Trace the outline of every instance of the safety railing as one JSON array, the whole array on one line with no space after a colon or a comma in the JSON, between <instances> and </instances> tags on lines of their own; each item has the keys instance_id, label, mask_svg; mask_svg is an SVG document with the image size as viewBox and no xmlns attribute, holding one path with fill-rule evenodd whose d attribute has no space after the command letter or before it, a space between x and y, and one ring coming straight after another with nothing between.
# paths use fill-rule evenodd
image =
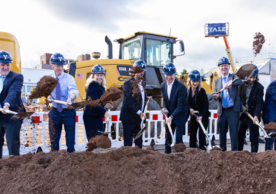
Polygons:
<instances>
[{"instance_id":1,"label":"safety railing","mask_svg":"<svg viewBox=\"0 0 276 194\"><path fill-rule=\"evenodd\" d=\"M20 150L20 154L33 153L37 150L38 147L41 147L44 152L50 152L50 145L49 122L45 119L48 115L48 112L37 112L32 115L31 119L25 119L22 124L20 141L21 143ZM149 146L153 138L156 145L160 145L165 144L165 118L160 111L148 111L147 127L143 135L143 146ZM120 111L110 111L111 117L109 128L110 127L109 131L115 130L115 133L111 133L107 136L111 139L112 144L112 148L117 148L123 146L123 139L122 141L123 131L121 122L119 119ZM83 119L83 111L77 111L76 119L75 150L78 151L82 151L86 150L87 139ZM208 131L210 138L214 137L217 141L219 138L219 132L217 126L217 120L218 116L216 110L210 110L211 114L209 118L209 124ZM188 124L189 118L185 125L185 132L183 136L183 142L189 142L189 133ZM66 149L66 142L63 131L60 141L60 149ZM8 155L8 150L5 145L3 148L3 155L6 156ZM227 139L230 139L229 133L227 133ZM263 136L263 134L260 130L260 135ZM103 121L105 124L105 120L103 117Z\"/></svg>"}]
</instances>

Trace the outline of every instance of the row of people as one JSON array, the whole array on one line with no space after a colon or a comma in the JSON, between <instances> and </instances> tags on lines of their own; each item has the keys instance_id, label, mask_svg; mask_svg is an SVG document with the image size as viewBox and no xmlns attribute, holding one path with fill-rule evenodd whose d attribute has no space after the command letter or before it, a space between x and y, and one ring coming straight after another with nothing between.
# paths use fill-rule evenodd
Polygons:
<instances>
[{"instance_id":1,"label":"row of people","mask_svg":"<svg viewBox=\"0 0 276 194\"><path fill-rule=\"evenodd\" d=\"M253 124L252 120L244 113L240 118L240 113L246 109L254 116L254 121L259 122L262 109L265 123L276 120L276 116L273 107L275 108L276 83L272 82L267 90L266 97L266 105L263 109L263 87L258 81L258 68L247 82L243 83L240 79L230 86L229 81L233 80L237 77L229 72L230 68L230 64L228 59L224 57L219 60L218 66L222 76L215 81L215 92L212 97L218 101L218 122L220 142L220 146L224 152L226 149L226 134L229 127L231 142L231 150L235 151L243 149L243 143L246 129L250 128L251 152L258 152L258 140L259 134L258 126ZM176 137L176 143L183 143L182 137L189 114L191 115L190 126L190 147L196 147L196 142L197 130L199 133L199 149L205 149L206 143L205 135L198 124L198 120L201 120L206 129L209 124L209 102L205 91L201 85L201 78L200 73L196 70L190 72L188 83L188 89L180 81L176 79L176 69L173 63L169 63L164 66L163 70L166 81L161 84L161 88L163 95L163 107L162 112L166 113L168 117L167 122L171 125ZM11 56L6 51L0 51L0 68L1 72L0 81L0 107L2 113L0 117L0 145L3 146L5 132L10 155L19 155L21 120L11 120L9 114L4 110L13 110L19 112L25 112L23 104L20 98L21 89L23 84L23 76L10 70L10 65L12 61ZM136 135L140 129L141 118L145 117L143 111L147 97L145 90L145 85L144 81L138 81L139 77L143 76L146 69L145 61L139 60L133 64L140 67L144 70L136 74L124 83L124 96L120 119L123 125L124 146L131 146ZM75 123L76 111L67 109L67 106L53 102L53 107L49 114L49 119L51 146L51 151L59 150L59 142L63 124L66 134L66 143L68 152L74 152L75 138ZM54 72L50 75L59 81L56 87L47 99L50 101L54 99L64 101L68 104L73 103L79 93L74 79L71 75L64 73L63 68L65 61L64 56L56 52L50 59ZM103 131L103 125L102 116L109 116L104 107L101 105L97 107L86 106L84 111L83 118L88 140ZM104 68L100 65L93 66L92 73L86 83L86 101L90 98L95 100L101 97L106 88L105 83L105 73ZM172 139L166 125L166 136L165 153L170 153ZM266 140L266 149L272 149L273 139ZM142 136L133 142L139 147L142 148ZM138 88L139 93L134 93L134 87ZM223 88L225 89L221 94L216 92ZM193 116L196 110L199 113L198 117ZM0 149L0 157L2 157L2 149Z\"/></svg>"}]
</instances>

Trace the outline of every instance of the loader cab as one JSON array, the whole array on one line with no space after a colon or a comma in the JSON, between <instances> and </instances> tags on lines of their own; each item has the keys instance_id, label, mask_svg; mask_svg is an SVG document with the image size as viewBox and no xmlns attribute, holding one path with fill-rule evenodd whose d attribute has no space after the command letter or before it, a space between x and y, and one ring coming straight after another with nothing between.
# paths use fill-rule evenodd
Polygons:
<instances>
[{"instance_id":1,"label":"loader cab","mask_svg":"<svg viewBox=\"0 0 276 194\"><path fill-rule=\"evenodd\" d=\"M137 32L133 35L128 37L114 40L120 44L119 59L136 60L141 59L145 61L148 66L162 67L169 62L173 62L173 60L176 56L173 55L174 51L174 44L179 43L181 55L184 55L184 44L182 40L177 40L177 37L163 35L150 33L146 32Z\"/></svg>"}]
</instances>

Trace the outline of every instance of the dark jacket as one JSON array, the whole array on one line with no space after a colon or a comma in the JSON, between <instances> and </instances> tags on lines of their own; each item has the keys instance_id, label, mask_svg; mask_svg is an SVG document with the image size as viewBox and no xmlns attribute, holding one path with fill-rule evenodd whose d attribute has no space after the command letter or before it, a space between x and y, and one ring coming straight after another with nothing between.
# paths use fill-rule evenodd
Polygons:
<instances>
[{"instance_id":1,"label":"dark jacket","mask_svg":"<svg viewBox=\"0 0 276 194\"><path fill-rule=\"evenodd\" d=\"M240 79L235 82L228 88L228 92L230 96L230 97L233 101L234 104L233 107L234 112L241 112L242 110L242 106L240 97L238 93L238 86L242 83L242 79L241 81ZM219 78L215 80L215 85L214 92L216 92L220 91L223 87L222 81L222 77L219 77ZM221 116L222 114L222 92L219 93L218 104L218 116ZM238 77L234 74L229 74L228 80L227 81L233 80Z\"/></svg>"},{"instance_id":2,"label":"dark jacket","mask_svg":"<svg viewBox=\"0 0 276 194\"><path fill-rule=\"evenodd\" d=\"M163 95L163 107L167 109L169 112L168 117L172 115L173 117L173 121L176 125L180 125L185 124L188 118L188 109L186 97L187 97L187 90L184 84L179 81L180 80L175 79L172 88L170 97L170 101L168 98L167 91L167 85L166 81L161 84L161 88Z\"/></svg>"},{"instance_id":3,"label":"dark jacket","mask_svg":"<svg viewBox=\"0 0 276 194\"><path fill-rule=\"evenodd\" d=\"M14 71L10 71L6 77L4 82L3 85L3 89L0 95L0 102L2 107L4 107L4 103L9 103L10 105L9 109L12 111L19 112L26 112L25 108L21 99L21 91L23 84L23 75L15 72ZM0 117L4 117L5 121L10 124L14 123L15 122L19 122L23 121L21 119L13 120L9 119L14 115L10 114L2 114L2 111L0 114Z\"/></svg>"},{"instance_id":4,"label":"dark jacket","mask_svg":"<svg viewBox=\"0 0 276 194\"><path fill-rule=\"evenodd\" d=\"M195 110L199 111L199 115L204 118L205 118L210 116L209 107L209 102L205 91L202 87L199 92L198 87L195 92L195 100L197 107L197 109ZM190 108L189 99L189 95L192 94L191 88L189 88L188 91L187 99L189 110Z\"/></svg>"},{"instance_id":5,"label":"dark jacket","mask_svg":"<svg viewBox=\"0 0 276 194\"><path fill-rule=\"evenodd\" d=\"M276 80L274 80L267 88L265 97L265 101L263 111L263 120L270 122L275 121L276 119Z\"/></svg>"},{"instance_id":6,"label":"dark jacket","mask_svg":"<svg viewBox=\"0 0 276 194\"><path fill-rule=\"evenodd\" d=\"M136 113L142 108L142 98L140 90L137 84L133 84L133 83L135 79L133 78L129 78L124 84L123 90L124 96L123 103L120 115L120 119L122 122L129 123L134 123L141 122L140 116ZM145 105L147 100L147 96L145 92L145 102L144 106ZM145 89L145 83L146 82L142 81L142 84ZM138 91L134 93L136 94L133 94L133 91Z\"/></svg>"},{"instance_id":7,"label":"dark jacket","mask_svg":"<svg viewBox=\"0 0 276 194\"><path fill-rule=\"evenodd\" d=\"M258 82L254 82L249 96L248 103L248 111L253 117L256 116L259 118L260 118L263 107L264 101L263 103L263 98L264 92L263 94L264 87ZM243 107L244 106L246 106L246 83L242 83L239 87L239 95L241 99Z\"/></svg>"},{"instance_id":8,"label":"dark jacket","mask_svg":"<svg viewBox=\"0 0 276 194\"><path fill-rule=\"evenodd\" d=\"M87 101L89 96L90 98L91 96L92 100L96 100L100 98L103 94L105 92L105 88L102 86L97 83L99 82L93 81L89 84L89 85L86 92L86 99ZM92 116L101 118L104 117L105 112L106 112L103 105L99 105L101 106L94 107L90 106L86 106L84 112L84 116Z\"/></svg>"}]
</instances>

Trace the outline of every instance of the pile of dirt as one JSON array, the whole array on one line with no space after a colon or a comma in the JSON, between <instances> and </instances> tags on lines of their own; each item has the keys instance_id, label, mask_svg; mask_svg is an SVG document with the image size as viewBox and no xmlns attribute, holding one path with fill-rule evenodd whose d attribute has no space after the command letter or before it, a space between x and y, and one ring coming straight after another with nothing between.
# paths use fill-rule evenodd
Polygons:
<instances>
[{"instance_id":1,"label":"pile of dirt","mask_svg":"<svg viewBox=\"0 0 276 194\"><path fill-rule=\"evenodd\" d=\"M55 77L47 76L43 76L37 84L36 88L34 90L29 97L29 98L32 102L32 99L36 98L40 98L44 96L45 97L49 96L54 89L58 83L57 79L53 78Z\"/></svg>"},{"instance_id":2,"label":"pile of dirt","mask_svg":"<svg viewBox=\"0 0 276 194\"><path fill-rule=\"evenodd\" d=\"M263 45L265 42L266 41L264 35L263 35L259 32L255 33L255 34L253 38L254 39L253 44L253 52L256 58L257 53L258 54L259 54L263 46Z\"/></svg>"},{"instance_id":3,"label":"pile of dirt","mask_svg":"<svg viewBox=\"0 0 276 194\"><path fill-rule=\"evenodd\" d=\"M187 149L186 148L185 144L181 143L177 144L176 144L173 146L171 147L173 148L175 152L183 152Z\"/></svg>"},{"instance_id":4,"label":"pile of dirt","mask_svg":"<svg viewBox=\"0 0 276 194\"><path fill-rule=\"evenodd\" d=\"M264 126L264 128L266 131L267 132L271 132L275 130L276 130L276 123L275 122L271 122L267 124Z\"/></svg>"},{"instance_id":5,"label":"pile of dirt","mask_svg":"<svg viewBox=\"0 0 276 194\"><path fill-rule=\"evenodd\" d=\"M205 151L193 148L188 149L181 153L167 154L139 149L135 147L123 147L106 153L97 154L89 152L74 153L70 154L64 151L54 152L46 154L41 152L35 155L30 154L17 157L12 157L0 160L0 189L2 193L42 193L46 194L65 193L128 193L176 193L191 194L196 193L205 194L214 193L218 194L231 193L275 193L276 187L276 169L273 167L276 162L276 151L268 151L260 153L251 153L247 151L231 152L213 151L207 154Z\"/></svg>"},{"instance_id":6,"label":"pile of dirt","mask_svg":"<svg viewBox=\"0 0 276 194\"><path fill-rule=\"evenodd\" d=\"M122 94L122 91L120 89L112 87L108 88L110 89L107 89L99 99L95 100L91 99L93 100L88 101L88 105L93 106L98 106L102 104L104 105L108 103L108 102L115 101L121 98Z\"/></svg>"},{"instance_id":7,"label":"pile of dirt","mask_svg":"<svg viewBox=\"0 0 276 194\"><path fill-rule=\"evenodd\" d=\"M98 135L90 139L88 143L87 144L87 150L85 151L91 151L97 148L102 148L106 149L111 147L111 140L106 136L102 135Z\"/></svg>"}]
</instances>

